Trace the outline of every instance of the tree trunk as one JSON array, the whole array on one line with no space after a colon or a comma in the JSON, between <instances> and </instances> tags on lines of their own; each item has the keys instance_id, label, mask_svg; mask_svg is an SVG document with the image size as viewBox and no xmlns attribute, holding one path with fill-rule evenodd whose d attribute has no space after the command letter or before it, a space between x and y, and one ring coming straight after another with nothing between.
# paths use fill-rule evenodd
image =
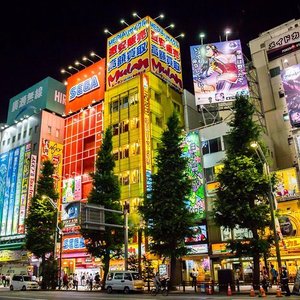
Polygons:
<instances>
[{"instance_id":1,"label":"tree trunk","mask_svg":"<svg viewBox=\"0 0 300 300\"><path fill-rule=\"evenodd\" d=\"M42 278L41 289L45 290L46 288L47 290L47 283L45 277L45 266L46 258L45 260L45 255L46 254L42 255L42 259L41 268L42 269L40 275L41 273Z\"/></svg>"},{"instance_id":2,"label":"tree trunk","mask_svg":"<svg viewBox=\"0 0 300 300\"><path fill-rule=\"evenodd\" d=\"M170 281L169 285L171 290L176 290L176 281L175 283L176 279L176 257L173 255L172 254L170 261Z\"/></svg>"},{"instance_id":3,"label":"tree trunk","mask_svg":"<svg viewBox=\"0 0 300 300\"><path fill-rule=\"evenodd\" d=\"M107 250L103 258L103 270L104 272L101 285L101 289L104 290L105 288L105 284L107 275L109 271L110 259L110 255L109 250Z\"/></svg>"},{"instance_id":4,"label":"tree trunk","mask_svg":"<svg viewBox=\"0 0 300 300\"><path fill-rule=\"evenodd\" d=\"M260 257L259 255L253 255L253 287L255 290L259 290L260 286L260 269L259 265Z\"/></svg>"}]
</instances>

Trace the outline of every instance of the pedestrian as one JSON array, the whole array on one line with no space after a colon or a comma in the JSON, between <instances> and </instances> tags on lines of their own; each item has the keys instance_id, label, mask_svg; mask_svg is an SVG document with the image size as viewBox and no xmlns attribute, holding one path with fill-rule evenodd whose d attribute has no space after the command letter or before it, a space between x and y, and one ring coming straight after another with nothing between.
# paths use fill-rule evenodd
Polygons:
<instances>
[{"instance_id":1,"label":"pedestrian","mask_svg":"<svg viewBox=\"0 0 300 300\"><path fill-rule=\"evenodd\" d=\"M197 278L198 276L198 272L194 269L196 268L193 268L191 273L190 274L190 275L192 279L192 287L196 287Z\"/></svg>"},{"instance_id":2,"label":"pedestrian","mask_svg":"<svg viewBox=\"0 0 300 300\"><path fill-rule=\"evenodd\" d=\"M274 265L271 264L271 271L270 269L271 277L271 285L273 285L278 283L278 278L277 280L278 276L278 273L274 266Z\"/></svg>"},{"instance_id":3,"label":"pedestrian","mask_svg":"<svg viewBox=\"0 0 300 300\"><path fill-rule=\"evenodd\" d=\"M1 276L3 286L5 287L6 285L6 276L3 274L2 273L2 278Z\"/></svg>"},{"instance_id":4,"label":"pedestrian","mask_svg":"<svg viewBox=\"0 0 300 300\"><path fill-rule=\"evenodd\" d=\"M76 290L77 292L78 290L78 278L77 274L74 274L73 279L73 285Z\"/></svg>"},{"instance_id":5,"label":"pedestrian","mask_svg":"<svg viewBox=\"0 0 300 300\"><path fill-rule=\"evenodd\" d=\"M66 272L63 277L63 287L65 287L68 291L68 276Z\"/></svg>"},{"instance_id":6,"label":"pedestrian","mask_svg":"<svg viewBox=\"0 0 300 300\"><path fill-rule=\"evenodd\" d=\"M266 293L268 290L268 283L269 279L268 272L267 268L264 266L263 265L262 274L261 273L262 277L261 283L264 290Z\"/></svg>"},{"instance_id":7,"label":"pedestrian","mask_svg":"<svg viewBox=\"0 0 300 300\"><path fill-rule=\"evenodd\" d=\"M154 282L157 293L161 287L160 275L159 272L157 272L154 278Z\"/></svg>"},{"instance_id":8,"label":"pedestrian","mask_svg":"<svg viewBox=\"0 0 300 300\"><path fill-rule=\"evenodd\" d=\"M290 296L291 294L288 283L289 281L288 276L288 272L285 266L282 266L281 271L281 275L280 273L282 287L285 292L286 292L285 296Z\"/></svg>"},{"instance_id":9,"label":"pedestrian","mask_svg":"<svg viewBox=\"0 0 300 300\"><path fill-rule=\"evenodd\" d=\"M94 289L93 288L93 276L91 272L88 279L89 281L90 290Z\"/></svg>"},{"instance_id":10,"label":"pedestrian","mask_svg":"<svg viewBox=\"0 0 300 300\"><path fill-rule=\"evenodd\" d=\"M10 286L10 282L11 278L9 274L7 274L6 277L6 286L10 287L8 286Z\"/></svg>"},{"instance_id":11,"label":"pedestrian","mask_svg":"<svg viewBox=\"0 0 300 300\"><path fill-rule=\"evenodd\" d=\"M84 286L85 284L85 273L83 273L81 277L81 285Z\"/></svg>"}]
</instances>

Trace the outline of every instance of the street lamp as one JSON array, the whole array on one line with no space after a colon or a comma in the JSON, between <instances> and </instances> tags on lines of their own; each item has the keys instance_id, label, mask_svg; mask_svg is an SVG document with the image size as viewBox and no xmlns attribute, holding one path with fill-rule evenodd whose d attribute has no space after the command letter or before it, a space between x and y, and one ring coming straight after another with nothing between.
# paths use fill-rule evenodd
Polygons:
<instances>
[{"instance_id":1,"label":"street lamp","mask_svg":"<svg viewBox=\"0 0 300 300\"><path fill-rule=\"evenodd\" d=\"M205 37L205 35L202 31L202 33L200 33L199 38L200 36L201 44L202 45L203 45L203 41Z\"/></svg>"},{"instance_id":2,"label":"street lamp","mask_svg":"<svg viewBox=\"0 0 300 300\"><path fill-rule=\"evenodd\" d=\"M98 55L93 51L90 53L91 58L92 57L97 57L98 59L102 59L102 57Z\"/></svg>"},{"instance_id":3,"label":"street lamp","mask_svg":"<svg viewBox=\"0 0 300 300\"><path fill-rule=\"evenodd\" d=\"M228 27L225 31L225 40L228 41L228 35L231 34L231 31Z\"/></svg>"},{"instance_id":4,"label":"street lamp","mask_svg":"<svg viewBox=\"0 0 300 300\"><path fill-rule=\"evenodd\" d=\"M269 165L263 152L260 146L257 142L251 142L250 146L255 149L255 151L262 163L264 168L264 172L265 172L268 178L269 184L268 198L269 198L271 214L271 223L274 234L274 239L275 243L276 253L278 267L280 270L282 266L281 261L281 256L280 251L279 242L276 225L275 220L275 203L272 184L270 177L270 174ZM279 229L279 234L280 232L280 227Z\"/></svg>"},{"instance_id":5,"label":"street lamp","mask_svg":"<svg viewBox=\"0 0 300 300\"><path fill-rule=\"evenodd\" d=\"M173 28L176 26L174 25L176 24L172 23L164 28L165 30L169 28Z\"/></svg>"}]
</instances>

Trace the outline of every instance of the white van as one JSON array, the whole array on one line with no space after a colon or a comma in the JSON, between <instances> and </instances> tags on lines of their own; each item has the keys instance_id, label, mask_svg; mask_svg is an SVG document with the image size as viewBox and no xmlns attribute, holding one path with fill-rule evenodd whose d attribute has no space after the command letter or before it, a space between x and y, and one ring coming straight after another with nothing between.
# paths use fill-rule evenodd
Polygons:
<instances>
[{"instance_id":1,"label":"white van","mask_svg":"<svg viewBox=\"0 0 300 300\"><path fill-rule=\"evenodd\" d=\"M107 275L105 287L108 293L112 293L113 290L120 290L124 291L125 294L127 294L131 291L144 291L144 282L141 276L138 272L130 271L112 271L107 274Z\"/></svg>"},{"instance_id":2,"label":"white van","mask_svg":"<svg viewBox=\"0 0 300 300\"><path fill-rule=\"evenodd\" d=\"M31 276L25 275L13 275L10 285L10 290L37 290L39 289L39 285L36 281L32 281L32 280Z\"/></svg>"}]
</instances>

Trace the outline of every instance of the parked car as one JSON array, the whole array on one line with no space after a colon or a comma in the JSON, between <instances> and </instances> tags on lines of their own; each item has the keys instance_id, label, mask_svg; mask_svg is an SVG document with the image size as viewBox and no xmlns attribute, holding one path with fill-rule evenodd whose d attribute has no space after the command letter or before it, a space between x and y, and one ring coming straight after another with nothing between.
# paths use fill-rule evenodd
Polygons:
<instances>
[{"instance_id":1,"label":"parked car","mask_svg":"<svg viewBox=\"0 0 300 300\"><path fill-rule=\"evenodd\" d=\"M105 289L106 289L108 293L112 293L113 290L121 290L126 294L127 294L131 291L144 291L144 282L141 276L138 272L130 271L113 271L108 273L106 280Z\"/></svg>"},{"instance_id":2,"label":"parked car","mask_svg":"<svg viewBox=\"0 0 300 300\"><path fill-rule=\"evenodd\" d=\"M35 281L32 280L31 276L25 275L13 275L10 285L10 290L35 290L39 289L39 284Z\"/></svg>"}]
</instances>

